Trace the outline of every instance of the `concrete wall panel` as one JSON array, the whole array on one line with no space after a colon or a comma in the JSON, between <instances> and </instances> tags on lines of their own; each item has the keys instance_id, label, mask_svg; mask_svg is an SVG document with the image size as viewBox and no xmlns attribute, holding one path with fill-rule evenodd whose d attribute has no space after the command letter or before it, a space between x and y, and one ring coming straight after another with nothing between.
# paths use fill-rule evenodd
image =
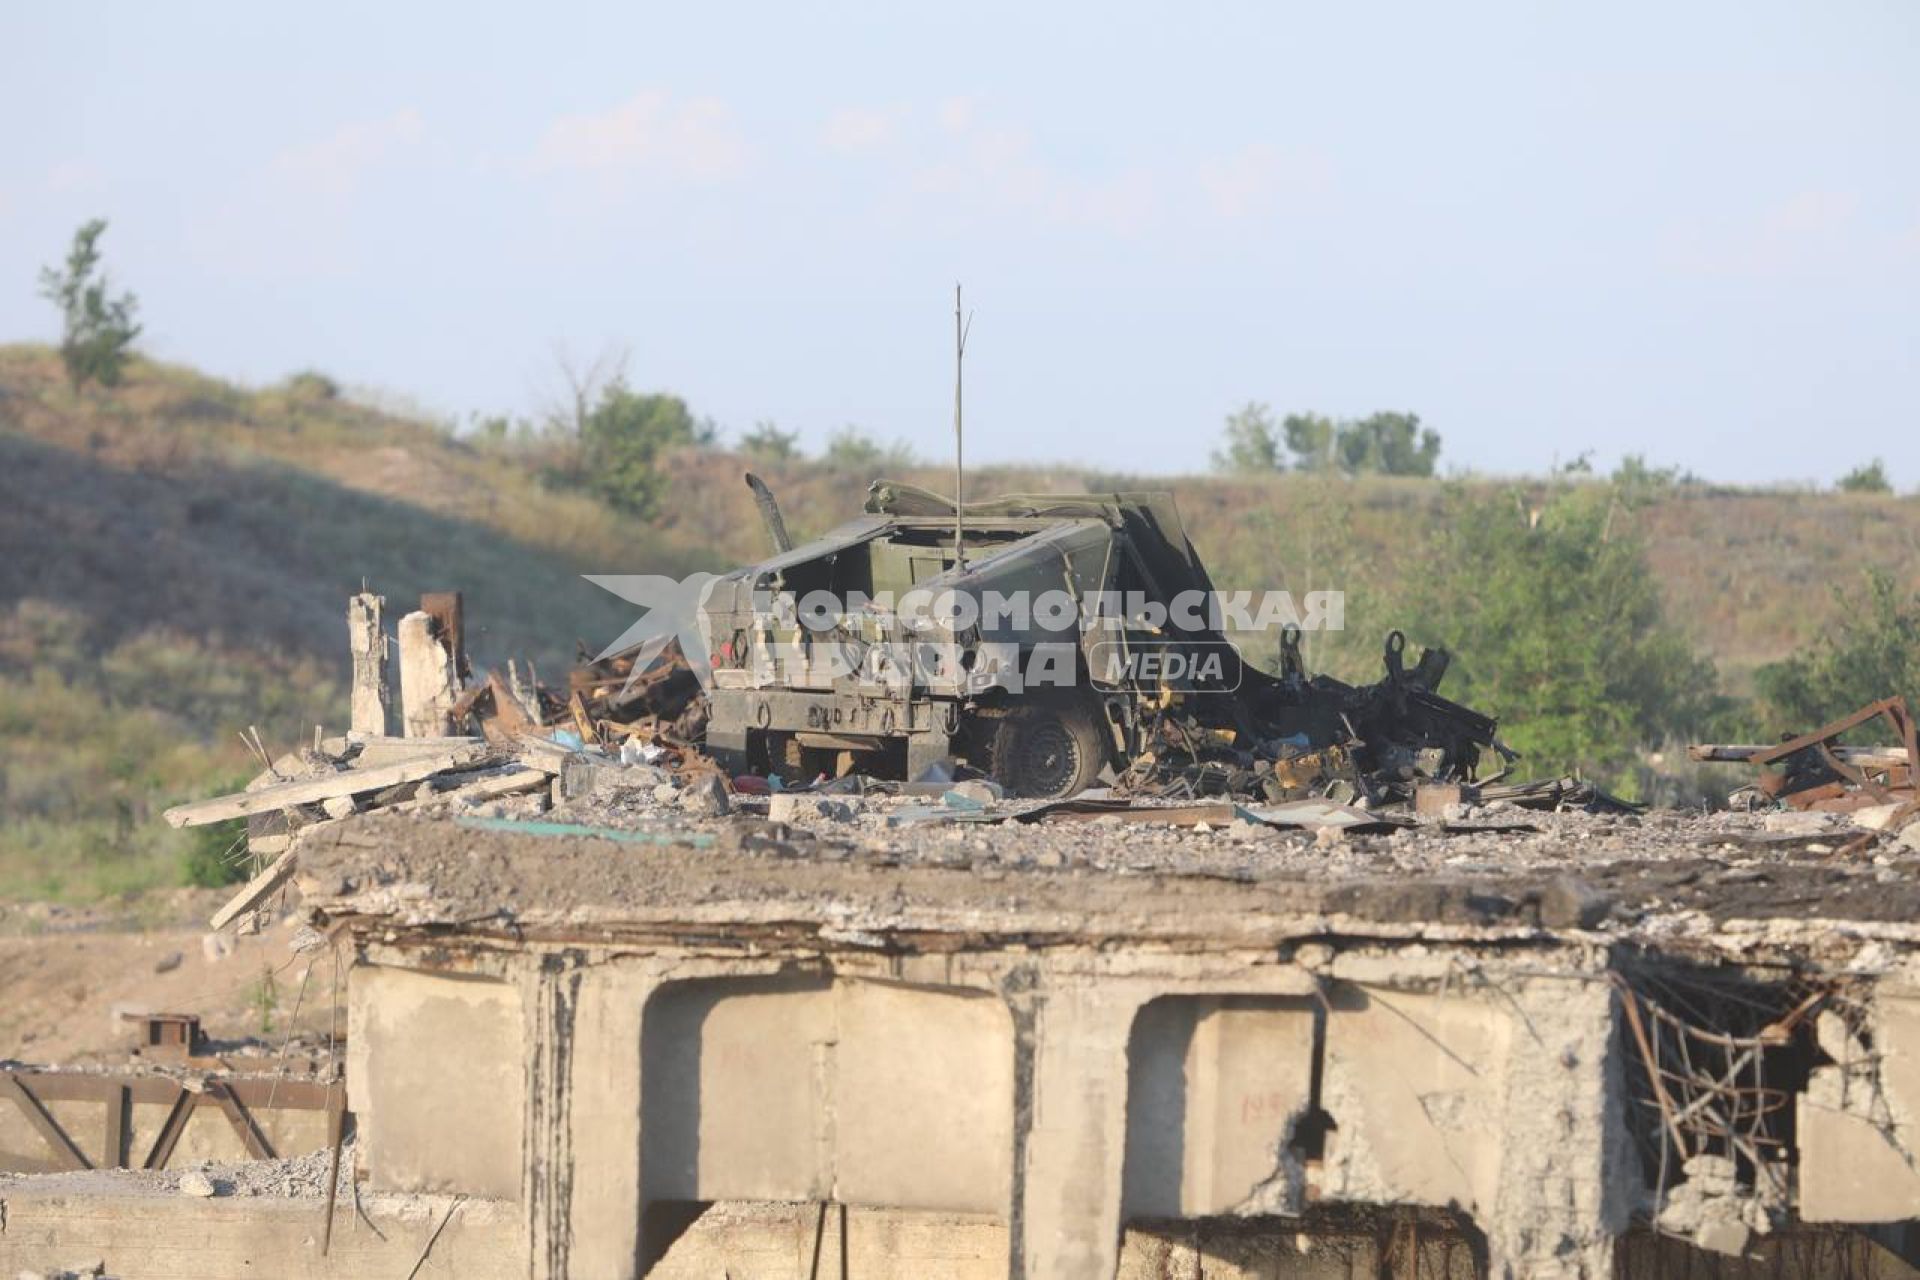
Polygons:
<instances>
[{"instance_id":1,"label":"concrete wall panel","mask_svg":"<svg viewBox=\"0 0 1920 1280\"><path fill-rule=\"evenodd\" d=\"M1920 1218L1920 1098L1920 1000L1909 993L1881 994L1871 1004L1871 1049L1836 1028L1823 1045L1836 1064L1815 1070L1807 1092L1797 1099L1800 1217L1807 1222L1891 1223Z\"/></svg>"},{"instance_id":2,"label":"concrete wall panel","mask_svg":"<svg viewBox=\"0 0 1920 1280\"><path fill-rule=\"evenodd\" d=\"M1295 1123L1310 1105L1316 1030L1316 1006L1308 999L1248 997L1169 997L1150 1002L1137 1014L1130 1039L1124 1212L1130 1217L1188 1217L1256 1210L1270 1213L1297 1199L1298 1168L1285 1151Z\"/></svg>"},{"instance_id":3,"label":"concrete wall panel","mask_svg":"<svg viewBox=\"0 0 1920 1280\"><path fill-rule=\"evenodd\" d=\"M1004 1214L1011 1192L1014 1054L1011 1017L1004 1003L990 996L871 982L837 983L839 1051L836 1055L836 1197L848 1203Z\"/></svg>"},{"instance_id":4,"label":"concrete wall panel","mask_svg":"<svg viewBox=\"0 0 1920 1280\"><path fill-rule=\"evenodd\" d=\"M382 1190L457 1192L496 1198L519 1198L522 1189L524 1116L527 1100L523 1003L519 989L503 982L359 965L350 976L349 1068L363 1160L374 1188Z\"/></svg>"},{"instance_id":5,"label":"concrete wall panel","mask_svg":"<svg viewBox=\"0 0 1920 1280\"><path fill-rule=\"evenodd\" d=\"M1340 982L1330 991L1322 1101L1336 1127L1327 1139L1322 1189L1329 1199L1473 1208L1494 1203L1504 1127L1504 1067L1512 1032L1510 1016L1478 996L1429 994Z\"/></svg>"},{"instance_id":6,"label":"concrete wall panel","mask_svg":"<svg viewBox=\"0 0 1920 1280\"><path fill-rule=\"evenodd\" d=\"M872 982L746 978L672 983L655 994L643 1019L643 1176L648 1200L837 1200L974 1212L1004 1212L1010 1187L1013 1048L1010 1014L991 996Z\"/></svg>"}]
</instances>

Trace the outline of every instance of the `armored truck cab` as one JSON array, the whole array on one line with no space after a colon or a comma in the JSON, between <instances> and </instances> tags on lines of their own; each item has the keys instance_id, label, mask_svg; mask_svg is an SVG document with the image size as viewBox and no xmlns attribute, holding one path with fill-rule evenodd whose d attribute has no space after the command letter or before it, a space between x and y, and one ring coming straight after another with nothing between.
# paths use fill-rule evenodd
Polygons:
<instances>
[{"instance_id":1,"label":"armored truck cab","mask_svg":"<svg viewBox=\"0 0 1920 1280\"><path fill-rule=\"evenodd\" d=\"M1248 673L1235 650L1201 618L1169 616L1176 594L1212 591L1168 494L1015 495L965 505L957 557L954 503L923 489L881 480L871 487L864 515L819 539L718 579L706 594L700 621L714 669L707 748L725 767L762 769L805 777L854 769L879 777L915 778L935 762L954 756L989 774L1016 795L1069 796L1138 753L1141 701L1233 692ZM1236 716L1232 698L1211 708L1227 724Z\"/></svg>"}]
</instances>

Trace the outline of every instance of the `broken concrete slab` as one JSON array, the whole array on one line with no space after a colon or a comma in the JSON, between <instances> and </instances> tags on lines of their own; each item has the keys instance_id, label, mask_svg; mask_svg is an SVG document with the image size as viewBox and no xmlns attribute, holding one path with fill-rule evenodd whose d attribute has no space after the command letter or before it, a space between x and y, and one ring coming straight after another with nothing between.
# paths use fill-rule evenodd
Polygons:
<instances>
[{"instance_id":1,"label":"broken concrete slab","mask_svg":"<svg viewBox=\"0 0 1920 1280\"><path fill-rule=\"evenodd\" d=\"M808 823L813 822L836 823L851 822L861 810L858 797L782 792L769 797L767 814L768 820L777 823Z\"/></svg>"}]
</instances>

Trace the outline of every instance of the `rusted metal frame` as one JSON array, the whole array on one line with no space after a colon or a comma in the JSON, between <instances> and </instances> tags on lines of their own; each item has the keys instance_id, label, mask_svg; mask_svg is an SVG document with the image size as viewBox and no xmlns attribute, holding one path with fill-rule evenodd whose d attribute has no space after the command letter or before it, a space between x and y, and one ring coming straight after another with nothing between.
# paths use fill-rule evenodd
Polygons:
<instances>
[{"instance_id":1,"label":"rusted metal frame","mask_svg":"<svg viewBox=\"0 0 1920 1280\"><path fill-rule=\"evenodd\" d=\"M325 1213L320 1251L323 1257L329 1255L337 1197L339 1168L345 1127L345 1103L344 1090L337 1106L331 1101L332 1081L329 1081L329 1104L327 1110L327 1141L329 1152Z\"/></svg>"},{"instance_id":2,"label":"rusted metal frame","mask_svg":"<svg viewBox=\"0 0 1920 1280\"><path fill-rule=\"evenodd\" d=\"M176 1086L177 1095L142 1164L143 1169L153 1170L164 1168L188 1121L196 1104L196 1096L184 1087Z\"/></svg>"},{"instance_id":3,"label":"rusted metal frame","mask_svg":"<svg viewBox=\"0 0 1920 1280\"><path fill-rule=\"evenodd\" d=\"M214 1100L242 1141L249 1155L255 1159L275 1159L275 1152L247 1109L222 1082L208 1081L205 1093Z\"/></svg>"},{"instance_id":4,"label":"rusted metal frame","mask_svg":"<svg viewBox=\"0 0 1920 1280\"><path fill-rule=\"evenodd\" d=\"M40 1100L13 1071L0 1072L0 1093L10 1096L32 1126L46 1142L63 1168L70 1170L86 1170L94 1167L42 1104Z\"/></svg>"},{"instance_id":5,"label":"rusted metal frame","mask_svg":"<svg viewBox=\"0 0 1920 1280\"><path fill-rule=\"evenodd\" d=\"M1758 1051L1758 1045L1749 1045L1738 1057L1733 1059L1726 1077L1715 1079L1710 1076L1697 1077L1685 1082L1698 1091L1698 1096L1681 1107L1675 1118L1677 1123L1689 1124L1695 1115L1707 1108L1714 1097L1735 1090L1730 1082Z\"/></svg>"},{"instance_id":6,"label":"rusted metal frame","mask_svg":"<svg viewBox=\"0 0 1920 1280\"><path fill-rule=\"evenodd\" d=\"M179 1087L173 1079L159 1075L109 1075L79 1072L37 1071L12 1072L40 1098L52 1101L101 1100L115 1088L125 1088L132 1103L166 1103L175 1100ZM242 1078L217 1081L249 1109L271 1105L273 1109L324 1110L330 1107L328 1084L319 1080L276 1081L264 1078Z\"/></svg>"},{"instance_id":7,"label":"rusted metal frame","mask_svg":"<svg viewBox=\"0 0 1920 1280\"><path fill-rule=\"evenodd\" d=\"M463 680L470 674L470 667L465 647L463 593L458 591L422 593L419 608L433 618L436 635L447 650L454 664L457 676Z\"/></svg>"},{"instance_id":8,"label":"rusted metal frame","mask_svg":"<svg viewBox=\"0 0 1920 1280\"><path fill-rule=\"evenodd\" d=\"M127 1163L128 1115L131 1106L128 1091L124 1086L115 1085L110 1090L106 1098L103 1162L106 1167L125 1168Z\"/></svg>"},{"instance_id":9,"label":"rusted metal frame","mask_svg":"<svg viewBox=\"0 0 1920 1280\"><path fill-rule=\"evenodd\" d=\"M1893 721L1906 750L1910 786L1912 770L1920 764L1920 740L1917 736L1914 718L1903 697L1890 700L1897 705L1889 708L1888 718Z\"/></svg>"},{"instance_id":10,"label":"rusted metal frame","mask_svg":"<svg viewBox=\"0 0 1920 1280\"><path fill-rule=\"evenodd\" d=\"M1609 978L1619 991L1629 1027L1646 1067L1649 1081L1663 1115L1663 1120L1680 1153L1683 1163L1691 1154L1688 1142L1676 1119L1674 1105L1667 1093L1656 1054L1649 1039L1638 1008L1639 996L1618 973L1610 973Z\"/></svg>"},{"instance_id":11,"label":"rusted metal frame","mask_svg":"<svg viewBox=\"0 0 1920 1280\"><path fill-rule=\"evenodd\" d=\"M1904 700L1900 696L1876 701L1815 730L1771 747L1766 751L1751 757L1750 762L1757 765L1774 764L1798 752L1828 741L1877 717L1884 715L1905 740L1911 743L1912 727Z\"/></svg>"},{"instance_id":12,"label":"rusted metal frame","mask_svg":"<svg viewBox=\"0 0 1920 1280\"><path fill-rule=\"evenodd\" d=\"M1889 802L1890 798L1886 791L1875 782L1865 768L1852 766L1839 758L1828 741L1824 740L1814 745L1822 761L1832 773L1868 793L1879 803Z\"/></svg>"}]
</instances>

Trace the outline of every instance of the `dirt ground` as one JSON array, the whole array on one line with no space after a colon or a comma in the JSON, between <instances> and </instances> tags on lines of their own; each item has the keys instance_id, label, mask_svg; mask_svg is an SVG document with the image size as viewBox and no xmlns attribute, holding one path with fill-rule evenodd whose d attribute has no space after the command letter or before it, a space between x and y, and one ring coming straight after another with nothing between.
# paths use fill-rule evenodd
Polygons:
<instances>
[{"instance_id":1,"label":"dirt ground","mask_svg":"<svg viewBox=\"0 0 1920 1280\"><path fill-rule=\"evenodd\" d=\"M183 891L156 895L126 908L62 908L44 903L0 903L0 1058L40 1064L88 1064L124 1061L136 1030L122 1013L197 1013L214 1052L234 1060L279 1051L299 1000L298 1029L310 1036L325 1033L334 1017L331 958L321 950L303 1000L298 993L313 955L293 950L299 922L290 914L276 917L260 932L244 936L227 929L218 942L208 942L207 918L227 895L221 891Z\"/></svg>"}]
</instances>

